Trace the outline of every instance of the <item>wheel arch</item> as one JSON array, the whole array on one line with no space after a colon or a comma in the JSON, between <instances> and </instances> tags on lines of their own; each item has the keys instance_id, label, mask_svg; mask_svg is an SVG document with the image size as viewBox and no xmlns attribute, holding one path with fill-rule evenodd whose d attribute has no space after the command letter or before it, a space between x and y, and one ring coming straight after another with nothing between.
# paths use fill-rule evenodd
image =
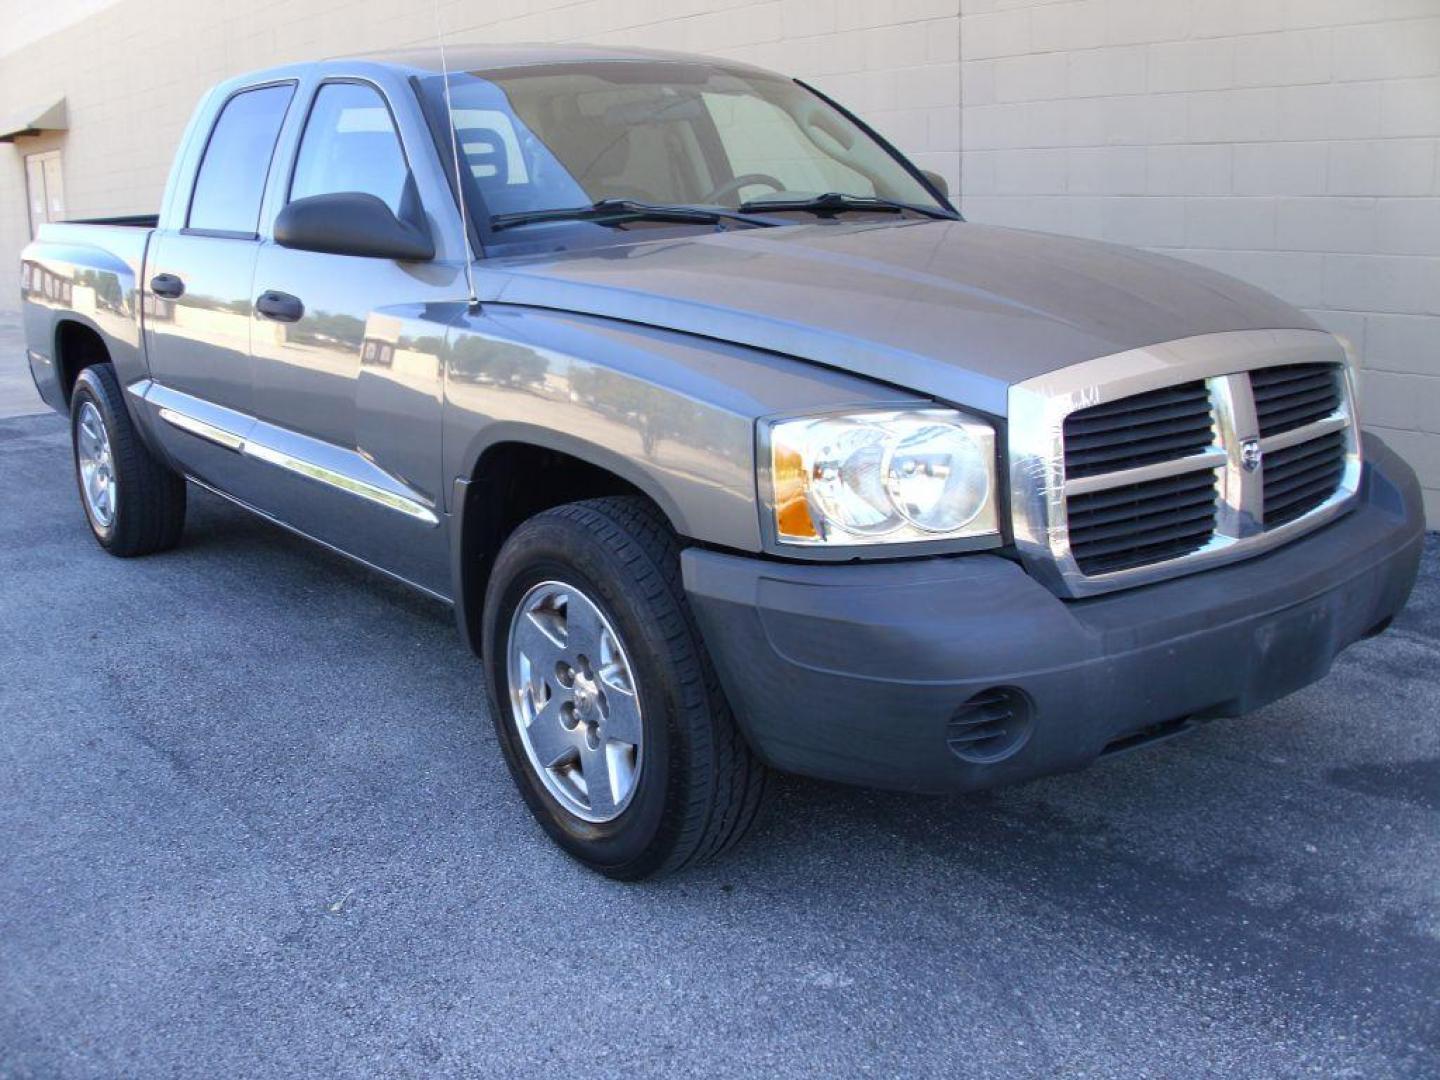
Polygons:
<instances>
[{"instance_id":1,"label":"wheel arch","mask_svg":"<svg viewBox=\"0 0 1440 1080\"><path fill-rule=\"evenodd\" d=\"M83 369L102 363L113 363L113 357L103 334L95 324L82 316L68 314L56 320L53 330L52 345L56 377L64 405L68 408L77 379Z\"/></svg>"},{"instance_id":2,"label":"wheel arch","mask_svg":"<svg viewBox=\"0 0 1440 1080\"><path fill-rule=\"evenodd\" d=\"M678 535L685 535L684 522L674 502L654 479L630 461L602 447L549 430L522 425L509 425L473 453L470 468L455 480L451 496L451 574L456 620L463 638L477 656L481 653L480 619L490 572L501 546L518 525L536 513L577 500L610 495L642 496L656 506Z\"/></svg>"}]
</instances>

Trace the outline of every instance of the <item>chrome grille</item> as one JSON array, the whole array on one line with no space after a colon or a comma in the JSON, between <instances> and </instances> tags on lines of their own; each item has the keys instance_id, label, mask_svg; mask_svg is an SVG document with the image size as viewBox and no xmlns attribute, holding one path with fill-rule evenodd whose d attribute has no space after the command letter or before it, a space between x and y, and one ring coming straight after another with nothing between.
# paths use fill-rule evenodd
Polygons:
<instances>
[{"instance_id":1,"label":"chrome grille","mask_svg":"<svg viewBox=\"0 0 1440 1080\"><path fill-rule=\"evenodd\" d=\"M1067 476L1074 478L1102 474L1202 451L1213 442L1213 422L1208 390L1203 380L1170 387L1074 412L1064 420Z\"/></svg>"},{"instance_id":2,"label":"chrome grille","mask_svg":"<svg viewBox=\"0 0 1440 1080\"><path fill-rule=\"evenodd\" d=\"M1343 431L1333 431L1315 439L1273 451L1264 459L1263 497L1265 526L1270 529L1299 518L1321 504L1333 494L1342 481L1345 469L1346 441Z\"/></svg>"},{"instance_id":3,"label":"chrome grille","mask_svg":"<svg viewBox=\"0 0 1440 1080\"><path fill-rule=\"evenodd\" d=\"M1216 470L1205 470L1073 496L1068 501L1068 527L1071 551L1081 571L1087 575L1107 573L1183 556L1208 544L1214 532L1219 494Z\"/></svg>"},{"instance_id":4,"label":"chrome grille","mask_svg":"<svg viewBox=\"0 0 1440 1080\"><path fill-rule=\"evenodd\" d=\"M1251 382L1259 433L1264 438L1316 422L1334 413L1340 406L1339 369L1330 364L1304 364L1300 365L1285 365L1251 372Z\"/></svg>"},{"instance_id":5,"label":"chrome grille","mask_svg":"<svg viewBox=\"0 0 1440 1080\"><path fill-rule=\"evenodd\" d=\"M1335 339L1319 331L1264 331L1207 335L1140 349L1068 368L1013 386L1010 396L1011 491L1016 543L1029 568L1062 595L1083 596L1170 577L1248 556L1305 533L1347 509L1359 483L1359 447L1343 353Z\"/></svg>"}]
</instances>

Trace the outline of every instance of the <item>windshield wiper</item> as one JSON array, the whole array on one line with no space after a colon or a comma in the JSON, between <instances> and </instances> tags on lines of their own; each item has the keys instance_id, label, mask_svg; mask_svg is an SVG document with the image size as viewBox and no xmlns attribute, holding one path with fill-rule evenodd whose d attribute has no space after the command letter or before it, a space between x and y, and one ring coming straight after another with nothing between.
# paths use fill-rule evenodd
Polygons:
<instances>
[{"instance_id":1,"label":"windshield wiper","mask_svg":"<svg viewBox=\"0 0 1440 1080\"><path fill-rule=\"evenodd\" d=\"M790 210L808 212L823 216L845 211L890 212L896 213L911 212L942 220L961 220L949 211L872 196L861 196L835 192L828 192L811 198L791 200L770 198L753 200L742 203L739 208L742 212L764 213Z\"/></svg>"},{"instance_id":2,"label":"windshield wiper","mask_svg":"<svg viewBox=\"0 0 1440 1080\"><path fill-rule=\"evenodd\" d=\"M632 221L654 221L684 223L714 224L724 220L733 220L756 226L772 226L780 223L751 216L743 212L696 206L652 204L628 199L602 199L588 206L515 212L495 215L490 218L491 231L497 231L534 223L573 220L619 225Z\"/></svg>"}]
</instances>

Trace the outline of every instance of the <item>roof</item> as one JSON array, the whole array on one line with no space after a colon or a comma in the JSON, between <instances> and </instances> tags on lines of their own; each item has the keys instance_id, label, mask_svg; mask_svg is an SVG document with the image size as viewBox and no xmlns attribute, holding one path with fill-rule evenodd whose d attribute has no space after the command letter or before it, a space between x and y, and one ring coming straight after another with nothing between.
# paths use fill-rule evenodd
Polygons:
<instances>
[{"instance_id":1,"label":"roof","mask_svg":"<svg viewBox=\"0 0 1440 1080\"><path fill-rule=\"evenodd\" d=\"M480 44L461 42L445 42L445 62L450 71L486 71L551 64L609 62L663 62L711 65L733 69L757 71L764 70L741 62L695 54L648 49L579 44L567 45L532 43L500 44ZM441 71L441 51L438 45L362 53L340 58L394 65L418 71L437 73Z\"/></svg>"}]
</instances>

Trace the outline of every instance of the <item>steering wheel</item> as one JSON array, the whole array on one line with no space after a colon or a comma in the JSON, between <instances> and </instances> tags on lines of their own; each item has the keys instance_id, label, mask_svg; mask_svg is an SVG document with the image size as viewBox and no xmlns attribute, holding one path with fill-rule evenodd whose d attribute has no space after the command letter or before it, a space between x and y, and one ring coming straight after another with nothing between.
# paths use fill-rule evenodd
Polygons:
<instances>
[{"instance_id":1,"label":"steering wheel","mask_svg":"<svg viewBox=\"0 0 1440 1080\"><path fill-rule=\"evenodd\" d=\"M741 189L754 184L761 184L771 187L775 192L786 191L786 185L772 176L762 173L747 173L735 177L713 189L699 200L703 204L722 204L725 197L737 194Z\"/></svg>"}]
</instances>

